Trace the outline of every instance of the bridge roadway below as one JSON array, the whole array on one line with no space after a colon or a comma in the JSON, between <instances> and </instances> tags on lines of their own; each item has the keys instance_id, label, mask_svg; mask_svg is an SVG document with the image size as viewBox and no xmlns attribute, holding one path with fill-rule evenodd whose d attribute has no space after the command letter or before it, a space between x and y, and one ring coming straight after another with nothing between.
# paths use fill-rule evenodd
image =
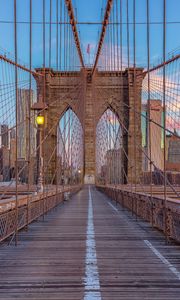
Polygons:
<instances>
[{"instance_id":1,"label":"bridge roadway below","mask_svg":"<svg viewBox=\"0 0 180 300\"><path fill-rule=\"evenodd\" d=\"M138 300L142 299L165 300L180 299L180 246L173 244L166 244L163 235L158 231L154 229L147 223L134 217L127 211L118 206L92 186L86 186L68 201L54 209L45 216L45 220L40 219L30 225L28 231L20 231L18 246L14 246L13 242L9 245L5 241L0 247L0 299L18 299L67 300L119 299Z\"/></svg>"}]
</instances>

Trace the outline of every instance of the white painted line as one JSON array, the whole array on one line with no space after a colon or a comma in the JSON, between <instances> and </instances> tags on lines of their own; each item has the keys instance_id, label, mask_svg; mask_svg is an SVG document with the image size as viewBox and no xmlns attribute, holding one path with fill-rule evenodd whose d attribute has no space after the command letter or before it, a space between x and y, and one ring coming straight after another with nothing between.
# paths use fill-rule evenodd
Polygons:
<instances>
[{"instance_id":1,"label":"white painted line","mask_svg":"<svg viewBox=\"0 0 180 300\"><path fill-rule=\"evenodd\" d=\"M107 203L117 212L119 212L117 208L110 202Z\"/></svg>"},{"instance_id":2,"label":"white painted line","mask_svg":"<svg viewBox=\"0 0 180 300\"><path fill-rule=\"evenodd\" d=\"M180 273L166 258L151 244L148 240L144 240L144 242L152 251L163 263L167 266L176 277L180 280Z\"/></svg>"},{"instance_id":3,"label":"white painted line","mask_svg":"<svg viewBox=\"0 0 180 300\"><path fill-rule=\"evenodd\" d=\"M95 239L94 225L93 218L93 212L92 199L91 190L89 186L89 194L88 215L87 233L86 246L86 256L85 267L86 267L84 280L85 288L84 300L101 300L100 285L98 269L97 262L96 248Z\"/></svg>"},{"instance_id":4,"label":"white painted line","mask_svg":"<svg viewBox=\"0 0 180 300\"><path fill-rule=\"evenodd\" d=\"M116 211L118 213L120 218L124 220L124 222L125 222L130 226L132 227L132 224L123 216L122 215L121 213L120 215L120 211L110 202L107 203L114 209L112 210Z\"/></svg>"}]
</instances>

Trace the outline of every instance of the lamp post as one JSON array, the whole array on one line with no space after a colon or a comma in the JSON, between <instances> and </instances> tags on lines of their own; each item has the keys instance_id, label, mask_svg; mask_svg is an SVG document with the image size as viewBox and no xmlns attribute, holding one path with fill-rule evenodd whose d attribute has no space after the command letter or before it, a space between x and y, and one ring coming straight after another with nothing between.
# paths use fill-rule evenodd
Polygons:
<instances>
[{"instance_id":1,"label":"lamp post","mask_svg":"<svg viewBox=\"0 0 180 300\"><path fill-rule=\"evenodd\" d=\"M45 119L44 112L47 108L47 106L41 99L39 102L35 103L34 104L31 109L35 111L37 113L36 120L37 127L38 131L38 136L37 145L38 153L37 157L38 167L37 186L38 193L39 192L43 192L43 162L42 143L42 134L44 127L45 123Z\"/></svg>"},{"instance_id":2,"label":"lamp post","mask_svg":"<svg viewBox=\"0 0 180 300\"><path fill-rule=\"evenodd\" d=\"M39 114L38 115L36 118L36 122L38 126L38 145L39 149L38 162L38 177L37 184L38 190L39 192L43 192L43 164L42 147L42 131L44 124L44 116Z\"/></svg>"},{"instance_id":3,"label":"lamp post","mask_svg":"<svg viewBox=\"0 0 180 300\"><path fill-rule=\"evenodd\" d=\"M82 174L80 167L78 170L79 177L78 175L79 178L78 179L79 182L77 183L81 183L82 179L81 172Z\"/></svg>"}]
</instances>

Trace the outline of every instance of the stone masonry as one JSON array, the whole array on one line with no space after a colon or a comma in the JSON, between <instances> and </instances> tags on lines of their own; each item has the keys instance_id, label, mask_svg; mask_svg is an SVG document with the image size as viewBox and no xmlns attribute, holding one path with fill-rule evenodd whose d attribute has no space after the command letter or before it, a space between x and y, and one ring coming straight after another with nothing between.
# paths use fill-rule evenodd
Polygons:
<instances>
[{"instance_id":1,"label":"stone masonry","mask_svg":"<svg viewBox=\"0 0 180 300\"><path fill-rule=\"evenodd\" d=\"M95 147L96 127L99 120L103 113L109 108L118 116L121 126L123 134L123 145L128 155L128 159L124 156L123 160L124 170L126 171L128 182L137 182L142 173L142 161L140 148L141 146L141 132L139 129L141 125L141 103L142 69L127 69L122 72L99 72L98 69L91 78L91 69L83 69L79 72L56 72L51 69L36 69L40 73L45 73L45 85L43 82L43 76L36 77L38 94L38 99L44 99L48 107L46 114L46 120L45 133L49 133L46 143L44 143L43 151L45 166L47 170L46 178L51 178L56 167L56 154L51 160L51 165L48 164L54 148L57 142L57 126L61 117L66 110L70 108L75 112L81 122L84 133L84 177L85 183L95 183L95 166L96 162L95 153ZM135 104L136 112L133 110Z\"/></svg>"}]
</instances>

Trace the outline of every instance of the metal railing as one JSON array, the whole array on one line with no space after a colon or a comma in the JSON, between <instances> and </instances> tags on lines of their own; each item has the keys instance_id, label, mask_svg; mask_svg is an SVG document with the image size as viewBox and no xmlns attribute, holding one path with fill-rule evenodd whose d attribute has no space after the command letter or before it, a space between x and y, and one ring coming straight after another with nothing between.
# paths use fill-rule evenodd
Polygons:
<instances>
[{"instance_id":1,"label":"metal railing","mask_svg":"<svg viewBox=\"0 0 180 300\"><path fill-rule=\"evenodd\" d=\"M26 204L19 204L18 210L18 214L16 214L16 209L14 208L1 213L0 216L0 243L12 235L13 236L17 230L21 230L29 224L45 214L52 209L61 203L64 199L64 194L68 192L72 195L72 194L77 192L80 188L80 186L72 186L74 187L69 187L62 190L57 193L55 191L44 194L42 192L41 196L34 196L35 199L31 198L29 200Z\"/></svg>"},{"instance_id":2,"label":"metal railing","mask_svg":"<svg viewBox=\"0 0 180 300\"><path fill-rule=\"evenodd\" d=\"M97 186L98 190L99 190L118 203L123 207L128 209L128 210L132 211L132 214L136 214L141 218L151 223L153 227L157 228L165 234L167 229L168 238L180 242L180 202L177 200L167 199L167 206L164 206L164 200L160 197L153 195L153 196L142 193L135 192L121 189L113 187ZM164 221L167 217L166 222Z\"/></svg>"}]
</instances>

